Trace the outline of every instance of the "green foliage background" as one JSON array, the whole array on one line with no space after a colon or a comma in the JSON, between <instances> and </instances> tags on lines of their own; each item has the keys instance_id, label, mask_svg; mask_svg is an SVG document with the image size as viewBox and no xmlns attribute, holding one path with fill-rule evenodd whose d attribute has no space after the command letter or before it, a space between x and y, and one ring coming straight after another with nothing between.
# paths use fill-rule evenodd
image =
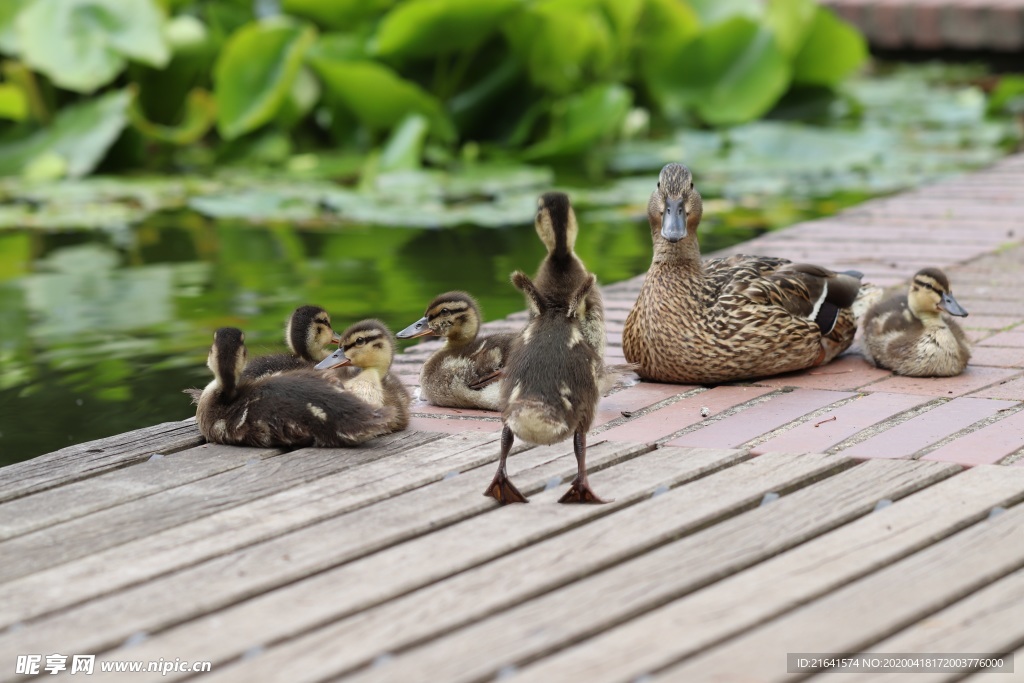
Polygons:
<instances>
[{"instance_id":1,"label":"green foliage background","mask_svg":"<svg viewBox=\"0 0 1024 683\"><path fill-rule=\"evenodd\" d=\"M684 123L725 126L760 118L795 86L834 87L866 60L865 44L856 31L810 0L412 0L6 0L0 7L0 51L4 56L0 86L0 175L18 174L34 180L84 176L98 169L190 170L237 159L278 160L302 151L330 147L368 156L374 168L446 167L465 159L513 157L530 162L585 157L621 136Z\"/></svg>"}]
</instances>

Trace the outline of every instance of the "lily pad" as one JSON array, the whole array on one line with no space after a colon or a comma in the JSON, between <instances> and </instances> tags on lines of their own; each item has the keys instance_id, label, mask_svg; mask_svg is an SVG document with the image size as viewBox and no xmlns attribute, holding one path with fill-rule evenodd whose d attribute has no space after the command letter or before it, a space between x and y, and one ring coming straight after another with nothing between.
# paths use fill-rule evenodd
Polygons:
<instances>
[{"instance_id":1,"label":"lily pad","mask_svg":"<svg viewBox=\"0 0 1024 683\"><path fill-rule=\"evenodd\" d=\"M41 157L57 157L63 160L65 174L70 177L79 177L90 173L101 160L127 124L127 109L131 95L124 90L111 92L91 100L63 109L48 128L38 131L27 138L0 146L0 175L8 175L20 172Z\"/></svg>"},{"instance_id":2,"label":"lily pad","mask_svg":"<svg viewBox=\"0 0 1024 683\"><path fill-rule=\"evenodd\" d=\"M153 0L34 0L18 14L16 20L17 42L22 56L29 65L47 75L56 85L80 92L91 92L113 80L124 69L127 58L161 68L170 59L170 51L163 32L164 18Z\"/></svg>"}]
</instances>

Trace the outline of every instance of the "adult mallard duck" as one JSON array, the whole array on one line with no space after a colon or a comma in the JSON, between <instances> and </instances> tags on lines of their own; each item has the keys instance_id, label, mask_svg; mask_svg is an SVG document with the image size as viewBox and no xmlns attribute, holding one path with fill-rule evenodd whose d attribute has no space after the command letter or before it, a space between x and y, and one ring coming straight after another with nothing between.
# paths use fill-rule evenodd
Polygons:
<instances>
[{"instance_id":1,"label":"adult mallard duck","mask_svg":"<svg viewBox=\"0 0 1024 683\"><path fill-rule=\"evenodd\" d=\"M400 379L390 372L395 352L395 341L389 329L379 320L367 319L350 326L341 335L341 345L338 350L319 363L315 369L326 370L351 365L359 369L358 373L343 380L342 386L370 405L390 408L393 413L388 423L390 431L402 430L408 426L410 416L409 405L411 400L408 391Z\"/></svg>"},{"instance_id":2,"label":"adult mallard duck","mask_svg":"<svg viewBox=\"0 0 1024 683\"><path fill-rule=\"evenodd\" d=\"M502 368L515 333L499 333L479 338L481 315L478 303L468 294L459 290L438 295L427 307L423 317L396 334L399 339L408 339L431 335L444 337L446 343L424 363L420 375L421 396L434 405L461 408L478 408L488 410L499 410L499 398Z\"/></svg>"},{"instance_id":3,"label":"adult mallard duck","mask_svg":"<svg viewBox=\"0 0 1024 683\"><path fill-rule=\"evenodd\" d=\"M952 295L948 279L942 271L936 268L925 268L916 273L911 282L908 293L895 295L873 306L866 315L863 322L864 344L869 361L902 375L924 377L943 377L959 375L964 369L970 357L970 345L959 325L944 315L963 317L969 315Z\"/></svg>"},{"instance_id":4,"label":"adult mallard duck","mask_svg":"<svg viewBox=\"0 0 1024 683\"><path fill-rule=\"evenodd\" d=\"M831 360L851 345L856 327L851 307L860 292L860 272L837 273L816 265L793 263L785 259L740 255L702 262L696 234L702 214L702 200L688 168L674 163L663 167L647 208L654 246L653 258L636 303L627 318L622 336L625 359L638 364L639 376L653 381L709 384L767 376L817 366Z\"/></svg>"},{"instance_id":5,"label":"adult mallard duck","mask_svg":"<svg viewBox=\"0 0 1024 683\"><path fill-rule=\"evenodd\" d=\"M569 273L558 286L546 291L541 290L523 273L517 272L512 275L512 283L525 294L530 308L530 322L512 345L504 372L505 378L502 385L503 423L499 467L491 483L483 493L503 503L527 502L526 497L507 479L506 459L516 437L533 444L552 444L573 436L578 472L569 490L558 502L604 502L590 489L586 466L586 435L592 423L600 396L598 385L603 368L603 360L584 338L587 302L597 280L587 272L574 290L565 290L573 278Z\"/></svg>"},{"instance_id":6,"label":"adult mallard duck","mask_svg":"<svg viewBox=\"0 0 1024 683\"><path fill-rule=\"evenodd\" d=\"M298 308L289 316L285 326L285 341L292 354L277 353L255 357L247 363L243 376L252 379L274 373L299 369L309 369L331 353L325 347L331 344L340 344L340 336L333 330L329 314L320 306L306 305Z\"/></svg>"},{"instance_id":7,"label":"adult mallard duck","mask_svg":"<svg viewBox=\"0 0 1024 683\"><path fill-rule=\"evenodd\" d=\"M201 434L209 441L223 444L265 447L328 447L353 446L389 431L387 424L395 411L390 407L372 407L313 369L302 369L255 378L244 378L243 371L247 359L243 333L235 328L222 328L216 331L207 363L215 378L198 396L197 423Z\"/></svg>"}]
</instances>

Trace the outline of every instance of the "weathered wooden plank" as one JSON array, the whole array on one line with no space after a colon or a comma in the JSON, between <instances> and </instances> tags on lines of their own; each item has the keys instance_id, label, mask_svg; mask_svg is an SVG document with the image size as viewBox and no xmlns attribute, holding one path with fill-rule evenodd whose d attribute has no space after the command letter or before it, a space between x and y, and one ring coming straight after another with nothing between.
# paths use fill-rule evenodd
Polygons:
<instances>
[{"instance_id":1,"label":"weathered wooden plank","mask_svg":"<svg viewBox=\"0 0 1024 683\"><path fill-rule=\"evenodd\" d=\"M1009 504L1024 497L1024 473L1009 473L1002 467L982 466L954 476L794 549L522 669L508 680L566 680L576 675L589 683L628 680L663 668L732 636L908 555L985 517L994 506ZM656 633L673 633L672 639L652 638ZM901 652L914 650L895 647L877 651Z\"/></svg>"},{"instance_id":2,"label":"weathered wooden plank","mask_svg":"<svg viewBox=\"0 0 1024 683\"><path fill-rule=\"evenodd\" d=\"M752 510L594 574L585 570L568 575L578 581L523 603L539 591L519 592L516 588L531 581L548 581L528 568L495 578L455 597L459 611L465 610L482 620L446 634L453 598L448 597L443 606L432 600L414 613L392 613L403 599L367 613L362 629L377 631L382 642L361 644L357 633L343 640L323 640L300 661L320 663L321 658L334 658L329 643L345 642L344 651L368 645L376 656L383 647L395 646L394 630L410 616L422 622L417 639L433 639L394 656L389 662L352 674L352 681L414 680L419 672L430 672L431 678L451 682L487 680L506 666L521 664L626 620L823 533L871 510L879 497L898 498L947 475L952 468L936 469L921 463L887 461L882 467L860 465L790 494L773 503ZM561 539L565 565L584 564L593 547L574 542L571 532ZM626 513L642 507L642 503L607 520L611 525L599 542L606 543L620 531L616 524ZM432 587L450 597L460 576ZM263 658L256 657L220 671L226 678L234 668L249 667ZM834 462L832 458L801 456L795 463ZM641 518L650 526L657 512L645 509ZM753 465L768 454L725 471ZM684 492L713 476L676 490ZM628 534L643 536L644 530L629 529ZM376 620L387 615L390 625ZM515 601L503 597L515 591Z\"/></svg>"},{"instance_id":3,"label":"weathered wooden plank","mask_svg":"<svg viewBox=\"0 0 1024 683\"><path fill-rule=\"evenodd\" d=\"M406 438L392 441L387 448L373 451L378 459L355 470L342 469L314 480L231 506L129 542L0 584L0 624L12 623L45 614L99 595L286 533L442 478L447 473L478 465L480 446L495 442L494 435L458 435L441 444L428 443L379 458L400 444L412 444L423 440L408 438L414 434L405 431ZM297 454L315 457L315 449ZM87 533L98 533L93 527L86 527ZM323 456L335 453L324 449Z\"/></svg>"},{"instance_id":4,"label":"weathered wooden plank","mask_svg":"<svg viewBox=\"0 0 1024 683\"><path fill-rule=\"evenodd\" d=\"M940 611L887 639L871 646L871 653L989 653L995 655L1010 651L1024 641L1024 570L1019 570ZM814 682L849 681L853 683L895 683L906 679L906 672L885 674L873 673L842 673L824 674L811 677ZM948 673L914 673L914 683L934 683L956 680L959 676ZM1014 662L1018 677L1024 672L1020 662Z\"/></svg>"},{"instance_id":5,"label":"weathered wooden plank","mask_svg":"<svg viewBox=\"0 0 1024 683\"><path fill-rule=\"evenodd\" d=\"M22 497L0 504L0 540L4 540L118 505L243 466L253 458L265 459L282 453L275 449L248 450L213 444L205 444L190 449L108 472L100 475Z\"/></svg>"},{"instance_id":6,"label":"weathered wooden plank","mask_svg":"<svg viewBox=\"0 0 1024 683\"><path fill-rule=\"evenodd\" d=\"M169 422L69 447L22 462L0 468L0 502L14 499L35 492L95 476L108 471L146 460L156 453L165 454L199 445L203 442L193 418L179 422Z\"/></svg>"},{"instance_id":7,"label":"weathered wooden plank","mask_svg":"<svg viewBox=\"0 0 1024 683\"><path fill-rule=\"evenodd\" d=\"M384 654L498 613L501 621L518 609L515 605L690 533L757 504L766 491L789 490L849 466L852 462L842 458L770 454L739 464L637 504L626 509L377 607L357 614L267 651L264 656L252 658L214 673L224 680L250 680L256 670L274 670L277 663L288 661L308 662L301 672L290 671L301 680L333 679ZM580 626L579 605L594 605L594 612L602 613L611 607L591 594L576 605L563 627ZM449 680L449 668L427 669L435 680ZM393 567L378 580L392 583L402 567ZM404 667L399 656L392 680L403 680ZM525 628L549 631L545 619ZM484 643L474 641L467 649L475 651ZM327 644L345 642L344 649Z\"/></svg>"},{"instance_id":8,"label":"weathered wooden plank","mask_svg":"<svg viewBox=\"0 0 1024 683\"><path fill-rule=\"evenodd\" d=\"M661 673L654 681L710 681L739 676L756 669L763 681L793 680L794 674L786 674L785 652L857 652L943 608L970 593L1024 566L1024 505L1019 505L996 517L984 521L782 617L768 622L746 634Z\"/></svg>"},{"instance_id":9,"label":"weathered wooden plank","mask_svg":"<svg viewBox=\"0 0 1024 683\"><path fill-rule=\"evenodd\" d=\"M497 508L496 502L479 494L491 477L490 466L476 475L449 477L401 496L395 496L374 506L303 528L288 536L262 543L146 583L33 622L16 631L10 640L0 633L0 652L10 652L44 639L65 650L94 652L118 644L134 631L159 629L247 598L283 584L315 574L418 533L424 533L465 516ZM575 463L565 445L527 450L509 460L510 473L525 468L532 478L521 483L540 489L551 476L567 477L575 472ZM437 443L438 473L451 470L454 459L465 459L475 451L483 453L489 464L498 458L498 444L485 435L467 434L449 437L449 443ZM618 462L651 448L645 445L596 444L592 449L595 468ZM302 497L287 507L308 510L310 498ZM178 544L177 552L187 554L193 546ZM405 480L413 470L408 461L404 463ZM415 461L425 463L431 456L415 457ZM358 495L365 487L352 489L352 495ZM429 464L421 464L419 471L430 470ZM462 455L442 456L460 450ZM313 599L322 602L323 593Z\"/></svg>"},{"instance_id":10,"label":"weathered wooden plank","mask_svg":"<svg viewBox=\"0 0 1024 683\"><path fill-rule=\"evenodd\" d=\"M382 458L406 446L435 440L442 435L402 432L400 437L378 447L345 449L305 449L261 460L255 456L263 449L239 448L239 452L252 461L250 465L217 474L198 481L36 531L0 543L0 556L7 558L0 566L0 583L74 560L214 513L219 511L342 471L355 471L362 465Z\"/></svg>"},{"instance_id":11,"label":"weathered wooden plank","mask_svg":"<svg viewBox=\"0 0 1024 683\"><path fill-rule=\"evenodd\" d=\"M556 486L534 497L531 505L493 509L493 504L485 503L491 511L308 578L161 633L140 646L108 653L104 657L159 658L172 651L176 657L211 660L219 663L240 656L255 643L279 641L388 600L592 520L603 517L651 495L652 490L665 489L696 478L747 457L743 451L663 448L601 470L599 465L622 454L648 451L649 446L619 443L592 447L590 455L593 485L616 499L605 506L552 505L565 486ZM379 505L365 512L377 514L359 524L364 536L387 535L391 529L406 523L417 493L426 493L425 489ZM571 458L541 464L514 475L518 485L532 489L550 481L553 468L559 467L558 476L570 477L574 472ZM483 477L464 477L469 487L449 481L435 487L459 488L459 504L475 507ZM445 516L445 508L453 505L437 490L428 502L432 518ZM408 532L428 530L425 519ZM345 534L331 536L332 542L345 544ZM366 542L349 533L354 546ZM267 614L279 615L270 623L262 616Z\"/></svg>"}]
</instances>

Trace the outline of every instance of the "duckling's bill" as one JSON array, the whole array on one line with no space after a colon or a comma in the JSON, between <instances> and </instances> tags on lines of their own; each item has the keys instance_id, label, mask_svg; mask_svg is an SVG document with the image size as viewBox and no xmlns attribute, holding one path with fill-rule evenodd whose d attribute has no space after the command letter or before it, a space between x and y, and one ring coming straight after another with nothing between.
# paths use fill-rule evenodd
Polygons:
<instances>
[{"instance_id":1,"label":"duckling's bill","mask_svg":"<svg viewBox=\"0 0 1024 683\"><path fill-rule=\"evenodd\" d=\"M941 300L939 306L940 309L951 315L959 317L964 317L968 316L968 312L964 309L950 293L945 292L941 294Z\"/></svg>"},{"instance_id":2,"label":"duckling's bill","mask_svg":"<svg viewBox=\"0 0 1024 683\"><path fill-rule=\"evenodd\" d=\"M429 321L428 317L424 316L409 326L398 332L395 336L401 339L410 339L430 335L435 335L436 333L429 325Z\"/></svg>"},{"instance_id":3,"label":"duckling's bill","mask_svg":"<svg viewBox=\"0 0 1024 683\"><path fill-rule=\"evenodd\" d=\"M320 370L328 370L351 364L351 359L346 356L343 349L340 348L315 366L315 369Z\"/></svg>"}]
</instances>

